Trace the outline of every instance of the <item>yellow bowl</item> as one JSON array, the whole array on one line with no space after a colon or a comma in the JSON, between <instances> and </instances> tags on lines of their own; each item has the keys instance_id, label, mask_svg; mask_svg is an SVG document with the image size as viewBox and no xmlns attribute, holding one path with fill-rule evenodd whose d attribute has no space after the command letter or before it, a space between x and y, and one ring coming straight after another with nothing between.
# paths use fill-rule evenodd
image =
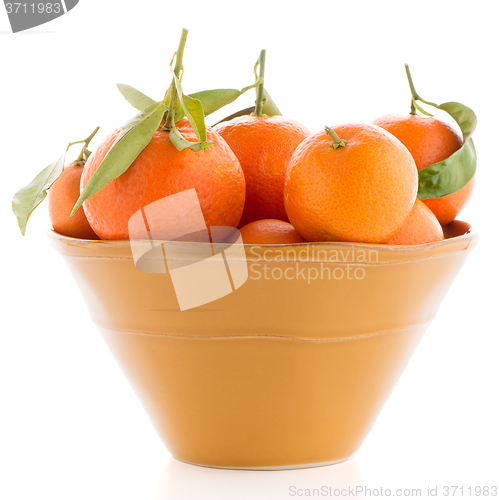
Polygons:
<instances>
[{"instance_id":1,"label":"yellow bowl","mask_svg":"<svg viewBox=\"0 0 499 500\"><path fill-rule=\"evenodd\" d=\"M238 247L246 253L247 280L233 292L205 305L181 311L170 273L144 272L136 268L129 241L81 241L51 232L51 243L65 257L86 301L90 314L145 408L157 432L172 455L182 461L212 467L255 469L279 469L318 466L344 461L358 450L412 355L477 237L472 231L440 242L415 246L390 246L341 243ZM206 244L169 242L167 253L184 265L198 261ZM163 262L164 255L152 252L145 265ZM226 267L245 260L224 253Z\"/></svg>"}]
</instances>

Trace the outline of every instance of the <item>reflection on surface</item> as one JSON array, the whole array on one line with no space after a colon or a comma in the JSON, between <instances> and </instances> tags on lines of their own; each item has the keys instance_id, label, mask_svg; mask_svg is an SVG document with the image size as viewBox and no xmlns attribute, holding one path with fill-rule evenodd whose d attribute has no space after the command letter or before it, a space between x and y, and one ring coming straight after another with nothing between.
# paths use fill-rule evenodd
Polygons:
<instances>
[{"instance_id":1,"label":"reflection on surface","mask_svg":"<svg viewBox=\"0 0 499 500\"><path fill-rule=\"evenodd\" d=\"M178 499L257 500L273 500L289 498L312 497L315 488L315 498L335 498L333 490L353 488L365 484L359 462L354 458L336 465L307 469L276 471L252 471L216 469L189 465L170 457L152 496L155 499ZM348 497L348 494L342 494L336 491L336 497ZM365 498L361 494L355 498ZM307 496L306 489L310 490Z\"/></svg>"}]
</instances>

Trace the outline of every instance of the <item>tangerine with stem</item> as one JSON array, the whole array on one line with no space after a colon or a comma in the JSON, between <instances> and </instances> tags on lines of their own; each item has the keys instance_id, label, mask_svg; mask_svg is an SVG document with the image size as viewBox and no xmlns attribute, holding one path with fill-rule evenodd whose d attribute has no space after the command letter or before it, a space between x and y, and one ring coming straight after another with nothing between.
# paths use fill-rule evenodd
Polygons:
<instances>
[{"instance_id":1,"label":"tangerine with stem","mask_svg":"<svg viewBox=\"0 0 499 500\"><path fill-rule=\"evenodd\" d=\"M246 200L243 214L240 224L242 226L257 220L270 219L288 220L284 204L284 190L285 172L291 156L298 145L311 133L308 128L297 121L279 116L268 116L264 114L264 80L257 88L257 97L255 105L255 111L250 115L240 116L230 120L219 123L214 128L227 142L239 160L246 179ZM262 51L259 61L260 67L260 76L263 81L265 62L265 51Z\"/></svg>"},{"instance_id":2,"label":"tangerine with stem","mask_svg":"<svg viewBox=\"0 0 499 500\"><path fill-rule=\"evenodd\" d=\"M182 94L179 77L183 68L182 59L188 30L183 30L176 57L172 83L162 102L152 104L150 109L163 111L168 103L167 115L163 122L160 115L158 121L150 122L159 125L150 131L152 137L146 145L136 152L131 163L125 165L125 170L83 200L89 182L102 171L100 167L116 144L128 140L122 130L113 131L91 156L83 171L80 189L84 210L91 226L101 239L129 239L128 223L133 214L150 204L170 195L195 188L207 226L237 226L244 208L245 192L245 182L244 175L238 160L225 141L204 123L201 103ZM177 108L181 103L186 117L175 124ZM140 134L136 131L132 139L142 146ZM140 123L149 125L149 116ZM112 169L116 167L108 162L106 167ZM124 128L129 131L134 129L128 124ZM136 117L145 117L143 112ZM120 152L127 153L125 147ZM185 214L179 213L180 219Z\"/></svg>"},{"instance_id":3,"label":"tangerine with stem","mask_svg":"<svg viewBox=\"0 0 499 500\"><path fill-rule=\"evenodd\" d=\"M309 241L325 242L330 241L341 241L375 243L386 243L402 225L414 206L418 187L417 170L413 159L406 147L392 135L381 128L371 124L349 124L327 129L310 136L297 147L289 163L284 190L286 210L290 221L303 238Z\"/></svg>"},{"instance_id":4,"label":"tangerine with stem","mask_svg":"<svg viewBox=\"0 0 499 500\"><path fill-rule=\"evenodd\" d=\"M412 96L410 113L408 115L390 114L378 118L372 122L388 131L400 140L409 150L415 161L418 171L426 168L431 165L446 159L462 147L463 143L462 137L447 123L433 117L416 105L418 99L428 104L437 106L422 99L417 95L407 64L406 71ZM433 198L422 200L433 212L443 227L453 220L468 202L472 194L475 182L474 176L465 186L455 192L439 198ZM416 115L416 108L427 115L427 116Z\"/></svg>"}]
</instances>

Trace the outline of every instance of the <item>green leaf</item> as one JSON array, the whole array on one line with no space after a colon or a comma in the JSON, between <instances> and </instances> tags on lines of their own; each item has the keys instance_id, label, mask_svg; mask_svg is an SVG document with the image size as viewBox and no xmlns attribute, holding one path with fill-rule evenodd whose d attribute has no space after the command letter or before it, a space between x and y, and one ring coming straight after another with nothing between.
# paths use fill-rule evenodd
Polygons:
<instances>
[{"instance_id":1,"label":"green leaf","mask_svg":"<svg viewBox=\"0 0 499 500\"><path fill-rule=\"evenodd\" d=\"M177 90L177 98L182 108L194 131L199 142L204 144L206 141L206 127L204 119L204 113L202 103L197 99L193 98L188 95L184 95L179 79L175 74L172 67L171 70L172 73L176 90Z\"/></svg>"},{"instance_id":2,"label":"green leaf","mask_svg":"<svg viewBox=\"0 0 499 500\"><path fill-rule=\"evenodd\" d=\"M220 123L232 120L233 119L242 116L251 115L255 108L256 107L253 106L246 108L230 115L217 122L212 125L212 127L214 127Z\"/></svg>"},{"instance_id":3,"label":"green leaf","mask_svg":"<svg viewBox=\"0 0 499 500\"><path fill-rule=\"evenodd\" d=\"M280 111L275 104L266 90L264 88L264 103L262 108L264 115L269 116L282 116ZM226 117L212 125L213 127L223 122L229 121L237 117L248 115L251 115L255 110L255 106L251 106L230 115ZM251 88L257 87L261 82L261 77L253 85L245 88L240 92L242 93Z\"/></svg>"},{"instance_id":4,"label":"green leaf","mask_svg":"<svg viewBox=\"0 0 499 500\"><path fill-rule=\"evenodd\" d=\"M176 111L174 121L175 124L182 120L185 116L185 115L184 111L180 102L177 102ZM165 122L166 120L166 114L165 116Z\"/></svg>"},{"instance_id":5,"label":"green leaf","mask_svg":"<svg viewBox=\"0 0 499 500\"><path fill-rule=\"evenodd\" d=\"M266 91L264 89L264 94L265 98L264 100L263 111L264 115L269 116L282 116L279 110ZM223 122L229 121L235 118L242 116L250 115L255 111L255 106L251 106L234 113L220 120L212 125L213 127Z\"/></svg>"},{"instance_id":6,"label":"green leaf","mask_svg":"<svg viewBox=\"0 0 499 500\"><path fill-rule=\"evenodd\" d=\"M219 109L235 101L243 92L236 89L216 89L198 92L188 95L191 97L199 100L202 104L205 116L207 116L213 113Z\"/></svg>"},{"instance_id":7,"label":"green leaf","mask_svg":"<svg viewBox=\"0 0 499 500\"><path fill-rule=\"evenodd\" d=\"M477 119L475 113L468 107L460 103L451 101L439 105L438 108L446 112L455 120L462 132L464 143L473 133L477 124Z\"/></svg>"},{"instance_id":8,"label":"green leaf","mask_svg":"<svg viewBox=\"0 0 499 500\"><path fill-rule=\"evenodd\" d=\"M264 88L264 100L263 111L264 115L271 116L282 116L281 112L280 111L275 104L266 90Z\"/></svg>"},{"instance_id":9,"label":"green leaf","mask_svg":"<svg viewBox=\"0 0 499 500\"><path fill-rule=\"evenodd\" d=\"M123 96L132 106L140 111L145 110L149 106L150 106L156 102L138 90L126 84L119 83L115 85Z\"/></svg>"},{"instance_id":10,"label":"green leaf","mask_svg":"<svg viewBox=\"0 0 499 500\"><path fill-rule=\"evenodd\" d=\"M190 94L188 96L200 101L203 107L205 117L211 114L225 106L235 101L239 97L247 91L256 87L261 83L261 79L255 82L255 83L240 90L234 89L217 89L202 91ZM175 119L175 123L176 123L185 116L182 108L180 104L178 107Z\"/></svg>"},{"instance_id":11,"label":"green leaf","mask_svg":"<svg viewBox=\"0 0 499 500\"><path fill-rule=\"evenodd\" d=\"M189 96L200 101L202 105L205 117L211 114L226 105L234 101L241 95L241 91L234 89L213 89L215 90L210 90L189 94ZM178 123L185 115L184 111L180 102L177 105L175 119L175 123Z\"/></svg>"},{"instance_id":12,"label":"green leaf","mask_svg":"<svg viewBox=\"0 0 499 500\"><path fill-rule=\"evenodd\" d=\"M84 201L99 191L105 186L125 172L148 144L161 123L166 108L164 102L155 102L138 114L123 126L117 138L105 157L88 182L73 209L72 214L74 214Z\"/></svg>"},{"instance_id":13,"label":"green leaf","mask_svg":"<svg viewBox=\"0 0 499 500\"><path fill-rule=\"evenodd\" d=\"M57 179L63 173L66 153L65 153L57 160L44 169L26 186L17 191L12 200L12 209L17 218L22 235L25 234L27 222L31 214L38 205L46 198L48 190Z\"/></svg>"},{"instance_id":14,"label":"green leaf","mask_svg":"<svg viewBox=\"0 0 499 500\"><path fill-rule=\"evenodd\" d=\"M419 179L418 198L423 200L433 198L439 198L460 190L469 182L474 175L476 170L476 154L474 145L471 136L476 127L477 121L475 113L469 108L464 105L457 102L447 102L435 107L446 112L456 121L463 135L463 146L448 158L440 162L433 164L418 172Z\"/></svg>"},{"instance_id":15,"label":"green leaf","mask_svg":"<svg viewBox=\"0 0 499 500\"><path fill-rule=\"evenodd\" d=\"M412 105L413 103L415 109L416 109L422 114L429 117L433 117L433 115L432 114L428 112L420 106L418 104L414 99L412 102Z\"/></svg>"},{"instance_id":16,"label":"green leaf","mask_svg":"<svg viewBox=\"0 0 499 500\"><path fill-rule=\"evenodd\" d=\"M197 142L195 143L188 141L183 137L174 125L169 132L169 138L171 142L176 148L178 151L182 151L188 148L195 152L202 150L204 151L208 147L215 144L211 142Z\"/></svg>"},{"instance_id":17,"label":"green leaf","mask_svg":"<svg viewBox=\"0 0 499 500\"><path fill-rule=\"evenodd\" d=\"M474 144L470 137L467 142L456 152L445 160L434 164L418 172L419 179L418 198L422 200L426 199L442 197L460 190L469 182L475 173L476 167L476 154Z\"/></svg>"},{"instance_id":18,"label":"green leaf","mask_svg":"<svg viewBox=\"0 0 499 500\"><path fill-rule=\"evenodd\" d=\"M169 110L171 95L173 86L170 86L167 92L163 101L165 104L165 113L163 118L165 122L166 122ZM185 115L185 114L181 105L180 101L177 99L176 104L174 123L178 123Z\"/></svg>"},{"instance_id":19,"label":"green leaf","mask_svg":"<svg viewBox=\"0 0 499 500\"><path fill-rule=\"evenodd\" d=\"M243 88L240 91L236 89L216 89L198 92L197 93L189 94L190 97L200 100L202 104L205 116L207 116L227 105L235 101L239 97L247 91L256 87L261 83L261 77L253 84Z\"/></svg>"}]
</instances>

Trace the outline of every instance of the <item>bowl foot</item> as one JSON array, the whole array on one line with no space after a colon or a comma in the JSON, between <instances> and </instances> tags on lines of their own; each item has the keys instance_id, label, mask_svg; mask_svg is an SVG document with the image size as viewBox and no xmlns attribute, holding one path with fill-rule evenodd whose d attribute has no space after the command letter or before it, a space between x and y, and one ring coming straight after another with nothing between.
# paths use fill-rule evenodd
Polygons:
<instances>
[{"instance_id":1,"label":"bowl foot","mask_svg":"<svg viewBox=\"0 0 499 500\"><path fill-rule=\"evenodd\" d=\"M346 458L332 461L324 462L303 464L289 465L276 466L262 467L243 467L223 466L219 466L195 463L182 460L174 456L175 459L181 462L191 465L210 468L221 469L239 470L260 471L266 471L289 470L322 467L333 465L345 462L350 459L354 457L354 455L350 455L352 456Z\"/></svg>"}]
</instances>

